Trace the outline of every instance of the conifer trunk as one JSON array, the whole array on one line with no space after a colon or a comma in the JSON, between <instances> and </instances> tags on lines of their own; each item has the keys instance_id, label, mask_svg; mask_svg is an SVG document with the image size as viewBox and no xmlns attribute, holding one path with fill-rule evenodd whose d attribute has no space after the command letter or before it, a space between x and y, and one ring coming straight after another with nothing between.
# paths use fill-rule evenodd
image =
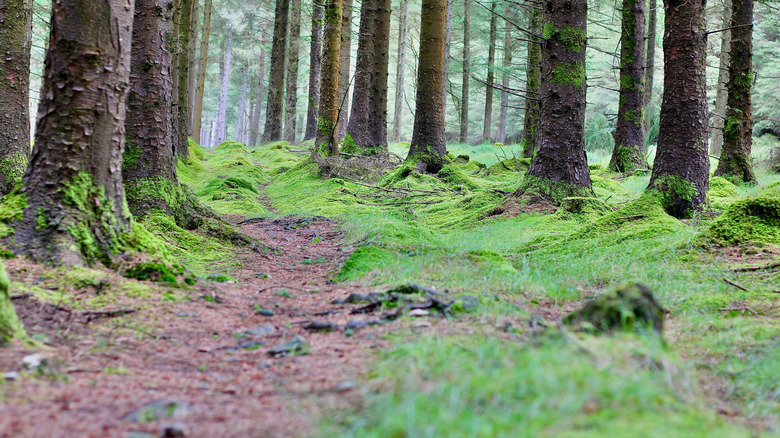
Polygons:
<instances>
[{"instance_id":1,"label":"conifer trunk","mask_svg":"<svg viewBox=\"0 0 780 438\"><path fill-rule=\"evenodd\" d=\"M390 34L391 14L391 0L377 0L377 6L374 51L374 63L372 77L370 107L369 130L372 135L369 143L364 149L378 150L387 148L387 125L388 81Z\"/></svg>"},{"instance_id":2,"label":"conifer trunk","mask_svg":"<svg viewBox=\"0 0 780 438\"><path fill-rule=\"evenodd\" d=\"M621 53L620 64L620 92L617 125L613 134L615 145L609 166L612 171L628 173L640 168L647 168L645 155L644 110L644 32L645 27L644 10L644 0L623 0L622 11Z\"/></svg>"},{"instance_id":3,"label":"conifer trunk","mask_svg":"<svg viewBox=\"0 0 780 438\"><path fill-rule=\"evenodd\" d=\"M343 0L343 9L340 50L339 97L339 101L340 111L338 125L338 139L343 138L346 134L349 117L349 108L350 102L349 98L351 54L352 38L352 18L353 0Z\"/></svg>"},{"instance_id":4,"label":"conifer trunk","mask_svg":"<svg viewBox=\"0 0 780 438\"><path fill-rule=\"evenodd\" d=\"M447 0L423 0L421 10L421 23L415 118L409 154L406 161L414 164L420 172L438 173L444 165L444 157L447 153L445 142L443 73Z\"/></svg>"},{"instance_id":5,"label":"conifer trunk","mask_svg":"<svg viewBox=\"0 0 780 438\"><path fill-rule=\"evenodd\" d=\"M534 36L527 44L526 88L524 127L521 142L523 149L523 156L527 158L532 158L535 154L537 150L537 135L540 112L540 102L539 98L540 94L542 74L541 69L542 54L541 49L541 38ZM542 33L542 12L534 8L530 8L529 15L529 28L535 36Z\"/></svg>"},{"instance_id":6,"label":"conifer trunk","mask_svg":"<svg viewBox=\"0 0 780 438\"><path fill-rule=\"evenodd\" d=\"M247 106L248 86L248 73L247 68L245 65L242 69L242 83L241 94L239 102L239 108L234 136L234 140L237 142L242 142L244 138L244 132L247 125L246 121L247 117L246 110Z\"/></svg>"},{"instance_id":7,"label":"conifer trunk","mask_svg":"<svg viewBox=\"0 0 780 438\"><path fill-rule=\"evenodd\" d=\"M459 142L463 144L468 143L469 105L469 91L470 69L470 0L464 0L464 18L463 41L463 61L462 86L460 124L460 129Z\"/></svg>"},{"instance_id":8,"label":"conifer trunk","mask_svg":"<svg viewBox=\"0 0 780 438\"><path fill-rule=\"evenodd\" d=\"M312 32L310 50L310 64L308 102L308 107L306 121L306 128L304 140L314 139L317 131L317 120L320 97L320 82L321 52L322 42L321 40L323 20L323 7L319 0L313 0L312 25ZM351 15L351 7L349 12Z\"/></svg>"},{"instance_id":9,"label":"conifer trunk","mask_svg":"<svg viewBox=\"0 0 780 438\"><path fill-rule=\"evenodd\" d=\"M498 142L504 144L507 138L507 124L509 100L509 93L510 75L512 60L512 24L507 20L504 33L504 49L502 83L501 105L500 112L498 136ZM509 14L508 7L505 13Z\"/></svg>"},{"instance_id":10,"label":"conifer trunk","mask_svg":"<svg viewBox=\"0 0 780 438\"><path fill-rule=\"evenodd\" d=\"M397 57L398 61L396 75L396 84L394 106L394 116L392 137L394 141L400 141L400 137L402 118L402 111L404 91L406 60L406 49L408 37L408 8L409 0L401 0L399 12L399 33ZM445 62L445 70L447 67L448 62Z\"/></svg>"},{"instance_id":11,"label":"conifer trunk","mask_svg":"<svg viewBox=\"0 0 780 438\"><path fill-rule=\"evenodd\" d=\"M315 150L329 156L336 156L340 153L337 139L338 95L339 62L340 52L342 13L342 0L326 0L324 14L323 56L321 66L321 77L320 81L321 89L319 113L317 124L317 133L315 141Z\"/></svg>"},{"instance_id":12,"label":"conifer trunk","mask_svg":"<svg viewBox=\"0 0 780 438\"><path fill-rule=\"evenodd\" d=\"M216 113L213 140L213 146L217 146L227 140L227 102L229 86L232 50L232 31L228 29L228 34L224 44L224 54L220 68L220 92L218 100L217 115Z\"/></svg>"},{"instance_id":13,"label":"conifer trunk","mask_svg":"<svg viewBox=\"0 0 780 438\"><path fill-rule=\"evenodd\" d=\"M287 72L286 101L284 131L284 139L292 144L296 142L296 125L298 93L299 48L300 42L300 16L301 0L291 0L289 32L288 50L287 57Z\"/></svg>"},{"instance_id":14,"label":"conifer trunk","mask_svg":"<svg viewBox=\"0 0 780 438\"><path fill-rule=\"evenodd\" d=\"M272 44L270 73L265 125L262 138L263 142L277 141L282 139L282 116L284 100L286 49L289 8L289 0L276 0L273 37Z\"/></svg>"},{"instance_id":15,"label":"conifer trunk","mask_svg":"<svg viewBox=\"0 0 780 438\"><path fill-rule=\"evenodd\" d=\"M355 144L362 148L370 144L372 136L370 124L371 101L376 49L375 48L377 24L377 0L362 0L355 75L351 108L349 115L349 120L346 133L349 137L345 142Z\"/></svg>"},{"instance_id":16,"label":"conifer trunk","mask_svg":"<svg viewBox=\"0 0 780 438\"><path fill-rule=\"evenodd\" d=\"M753 169L751 153L752 149L752 104L751 93L753 81L752 56L753 46L752 42L753 0L732 0L731 38L730 45L729 74L726 122L723 132L724 139L722 152L715 172L715 176L724 176L735 182L742 182L752 184L758 184Z\"/></svg>"},{"instance_id":17,"label":"conifer trunk","mask_svg":"<svg viewBox=\"0 0 780 438\"><path fill-rule=\"evenodd\" d=\"M190 78L190 60L194 50L194 42L192 38L194 0L181 0L181 9L179 15L180 25L178 39L179 43L178 58L178 80L177 131L178 135L174 145L175 155L185 157L189 156L188 138L192 133L192 113L190 103L191 99Z\"/></svg>"},{"instance_id":18,"label":"conifer trunk","mask_svg":"<svg viewBox=\"0 0 780 438\"><path fill-rule=\"evenodd\" d=\"M657 24L657 0L649 0L647 11L648 18L646 58L645 67L645 93L644 97L645 119L645 126L648 127L651 123L653 98L654 89L655 63Z\"/></svg>"},{"instance_id":19,"label":"conifer trunk","mask_svg":"<svg viewBox=\"0 0 780 438\"><path fill-rule=\"evenodd\" d=\"M674 0L665 0L664 71L664 87L657 152L650 183L648 189L657 189L664 193L664 206L667 212L676 217L688 217L704 203L709 184L709 162L707 142L708 122L708 112L706 96L706 38L704 1Z\"/></svg>"},{"instance_id":20,"label":"conifer trunk","mask_svg":"<svg viewBox=\"0 0 780 438\"><path fill-rule=\"evenodd\" d=\"M0 197L10 192L21 180L27 166L30 150L29 82L31 39L32 0L5 0L0 2L0 104L2 115L2 123L0 123Z\"/></svg>"},{"instance_id":21,"label":"conifer trunk","mask_svg":"<svg viewBox=\"0 0 780 438\"><path fill-rule=\"evenodd\" d=\"M492 123L494 78L495 74L494 70L495 66L495 52L497 36L497 25L496 4L494 0L491 5L490 35L488 55L488 60L486 84L486 93L485 110L483 124L482 143L490 142L491 138Z\"/></svg>"},{"instance_id":22,"label":"conifer trunk","mask_svg":"<svg viewBox=\"0 0 780 438\"><path fill-rule=\"evenodd\" d=\"M266 52L265 48L267 44L267 23L263 25L261 41L261 47L259 59L259 65L258 76L255 99L255 105L252 114L251 126L249 132L249 144L254 146L258 144L260 133L262 108L265 78L265 68Z\"/></svg>"},{"instance_id":23,"label":"conifer trunk","mask_svg":"<svg viewBox=\"0 0 780 438\"><path fill-rule=\"evenodd\" d=\"M202 120L203 114L203 102L205 87L206 72L208 64L208 51L211 29L212 0L205 0L204 10L203 33L200 49L200 61L199 63L193 113L193 133L194 141L198 144L202 142L201 133L203 130Z\"/></svg>"},{"instance_id":24,"label":"conifer trunk","mask_svg":"<svg viewBox=\"0 0 780 438\"><path fill-rule=\"evenodd\" d=\"M586 84L585 63L587 0L550 0L545 3L543 34L541 52L542 58L541 69L542 79L540 93L541 102L537 136L538 149L530 168L523 181L520 192L543 198L559 203L566 197L590 194L591 180L585 152L584 127L586 100Z\"/></svg>"},{"instance_id":25,"label":"conifer trunk","mask_svg":"<svg viewBox=\"0 0 780 438\"><path fill-rule=\"evenodd\" d=\"M126 98L128 94L133 20L133 3L122 0L73 0L53 3L49 44L46 58L35 144L23 182L27 204L21 220L15 224L15 234L8 237L16 251L30 256L37 261L68 265L90 264L98 260L112 265L114 256L133 244L127 239L131 229L131 218L125 207L122 170L125 130Z\"/></svg>"},{"instance_id":26,"label":"conifer trunk","mask_svg":"<svg viewBox=\"0 0 780 438\"><path fill-rule=\"evenodd\" d=\"M723 130L725 125L728 93L729 71L729 56L731 41L731 30L720 31L721 43L719 58L719 71L717 83L716 101L714 110L711 115L712 121L712 125L710 149L710 153L716 156L721 155L723 144ZM724 0L723 19L722 28L726 29L731 26L732 4L732 0Z\"/></svg>"},{"instance_id":27,"label":"conifer trunk","mask_svg":"<svg viewBox=\"0 0 780 438\"><path fill-rule=\"evenodd\" d=\"M447 9L445 33L445 43L443 72L444 100L443 100L445 119L446 120L447 95L450 89L450 82L449 78L451 55L453 21L453 0L447 0ZM445 130L446 128L446 122L445 124Z\"/></svg>"}]
</instances>

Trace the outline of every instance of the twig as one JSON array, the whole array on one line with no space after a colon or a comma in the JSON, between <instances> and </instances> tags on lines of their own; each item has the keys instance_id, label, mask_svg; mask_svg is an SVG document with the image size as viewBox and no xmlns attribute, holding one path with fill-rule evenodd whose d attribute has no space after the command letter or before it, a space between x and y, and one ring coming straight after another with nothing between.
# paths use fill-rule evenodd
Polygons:
<instances>
[{"instance_id":1,"label":"twig","mask_svg":"<svg viewBox=\"0 0 780 438\"><path fill-rule=\"evenodd\" d=\"M758 313L754 310L748 307L744 306L742 307L736 307L718 308L717 310L726 312L737 311L746 311L751 313L754 315L758 315Z\"/></svg>"},{"instance_id":2,"label":"twig","mask_svg":"<svg viewBox=\"0 0 780 438\"><path fill-rule=\"evenodd\" d=\"M728 278L723 278L723 281L726 283L739 289L746 292L750 292L751 291L747 288L738 284L738 283L732 281L727 279Z\"/></svg>"},{"instance_id":3,"label":"twig","mask_svg":"<svg viewBox=\"0 0 780 438\"><path fill-rule=\"evenodd\" d=\"M27 299L31 297L31 294L27 293L24 293L22 294L11 295L9 299L13 301L18 300L22 300Z\"/></svg>"},{"instance_id":4,"label":"twig","mask_svg":"<svg viewBox=\"0 0 780 438\"><path fill-rule=\"evenodd\" d=\"M765 270L780 267L780 261L772 263L762 266L751 266L739 268L732 268L731 270L735 272L751 272Z\"/></svg>"},{"instance_id":5,"label":"twig","mask_svg":"<svg viewBox=\"0 0 780 438\"><path fill-rule=\"evenodd\" d=\"M709 31L707 31L705 35L709 35L715 33L721 32L729 30L736 28L745 27L751 27L754 25L751 23L747 23L749 24L744 24L732 26L725 28Z\"/></svg>"}]
</instances>

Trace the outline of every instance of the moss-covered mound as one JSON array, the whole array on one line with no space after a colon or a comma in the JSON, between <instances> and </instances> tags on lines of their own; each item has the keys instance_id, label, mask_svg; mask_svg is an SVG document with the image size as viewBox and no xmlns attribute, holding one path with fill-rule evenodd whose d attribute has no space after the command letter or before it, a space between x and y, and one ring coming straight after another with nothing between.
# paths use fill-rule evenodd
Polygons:
<instances>
[{"instance_id":1,"label":"moss-covered mound","mask_svg":"<svg viewBox=\"0 0 780 438\"><path fill-rule=\"evenodd\" d=\"M587 197L571 197L562 199L561 206L553 217L564 220L573 220L591 222L614 211L608 204L599 198Z\"/></svg>"},{"instance_id":2,"label":"moss-covered mound","mask_svg":"<svg viewBox=\"0 0 780 438\"><path fill-rule=\"evenodd\" d=\"M0 346L14 338L21 338L26 336L24 329L21 323L18 319L10 299L10 283L9 278L2 264L0 262Z\"/></svg>"},{"instance_id":3,"label":"moss-covered mound","mask_svg":"<svg viewBox=\"0 0 780 438\"><path fill-rule=\"evenodd\" d=\"M741 199L731 204L723 215L714 220L703 234L720 245L763 244L780 244L780 196L774 196L769 188L759 196Z\"/></svg>"},{"instance_id":4,"label":"moss-covered mound","mask_svg":"<svg viewBox=\"0 0 780 438\"><path fill-rule=\"evenodd\" d=\"M604 332L646 330L651 329L659 334L663 331L664 310L656 300L649 288L639 283L620 287L591 301L580 310L576 311L567 317L563 322L584 329L593 329Z\"/></svg>"},{"instance_id":5,"label":"moss-covered mound","mask_svg":"<svg viewBox=\"0 0 780 438\"><path fill-rule=\"evenodd\" d=\"M387 249L376 246L367 246L359 248L351 254L342 267L336 279L338 281L350 281L361 277L369 273L374 270L380 270L395 261L397 257L396 253Z\"/></svg>"}]
</instances>

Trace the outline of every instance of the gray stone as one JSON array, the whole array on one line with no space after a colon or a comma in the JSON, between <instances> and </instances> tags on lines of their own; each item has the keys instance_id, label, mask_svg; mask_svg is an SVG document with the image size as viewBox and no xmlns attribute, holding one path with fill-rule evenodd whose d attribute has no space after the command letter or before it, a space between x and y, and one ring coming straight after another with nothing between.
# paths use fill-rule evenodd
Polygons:
<instances>
[{"instance_id":1,"label":"gray stone","mask_svg":"<svg viewBox=\"0 0 780 438\"><path fill-rule=\"evenodd\" d=\"M141 423L156 421L162 419L180 418L194 413L194 407L188 403L180 401L176 399L165 399L149 403L134 411L124 417L124 421L131 421Z\"/></svg>"},{"instance_id":2,"label":"gray stone","mask_svg":"<svg viewBox=\"0 0 780 438\"><path fill-rule=\"evenodd\" d=\"M38 353L34 353L36 354L29 355L23 358L23 364L24 368L32 372L45 372L48 367L49 363L49 359L45 355Z\"/></svg>"},{"instance_id":3,"label":"gray stone","mask_svg":"<svg viewBox=\"0 0 780 438\"><path fill-rule=\"evenodd\" d=\"M481 301L479 297L471 295L461 295L463 296L458 296L456 302L460 302L462 306L464 311L471 312L476 310L481 306Z\"/></svg>"},{"instance_id":4,"label":"gray stone","mask_svg":"<svg viewBox=\"0 0 780 438\"><path fill-rule=\"evenodd\" d=\"M303 326L304 329L311 332L331 332L339 329L340 328L338 324L328 322L316 321L307 324Z\"/></svg>"},{"instance_id":5,"label":"gray stone","mask_svg":"<svg viewBox=\"0 0 780 438\"><path fill-rule=\"evenodd\" d=\"M371 326L381 324L381 321L376 319L372 320L351 320L346 324L346 329L351 330L359 330L368 326Z\"/></svg>"},{"instance_id":6,"label":"gray stone","mask_svg":"<svg viewBox=\"0 0 780 438\"><path fill-rule=\"evenodd\" d=\"M264 316L274 316L275 314L275 312L271 310L265 309L258 309L256 313L259 315Z\"/></svg>"},{"instance_id":7,"label":"gray stone","mask_svg":"<svg viewBox=\"0 0 780 438\"><path fill-rule=\"evenodd\" d=\"M20 378L20 374L19 373L14 371L15 372L9 372L4 374L3 377L5 381L15 381L19 379Z\"/></svg>"},{"instance_id":8,"label":"gray stone","mask_svg":"<svg viewBox=\"0 0 780 438\"><path fill-rule=\"evenodd\" d=\"M154 436L153 435L141 432L132 432L127 435L127 438L154 438Z\"/></svg>"},{"instance_id":9,"label":"gray stone","mask_svg":"<svg viewBox=\"0 0 780 438\"><path fill-rule=\"evenodd\" d=\"M160 438L173 438L186 437L187 435L186 428L184 424L180 423L170 424L165 426L162 433L161 432Z\"/></svg>"},{"instance_id":10,"label":"gray stone","mask_svg":"<svg viewBox=\"0 0 780 438\"><path fill-rule=\"evenodd\" d=\"M354 381L350 380L348 380L340 383L334 386L332 390L334 392L344 392L349 391L355 389L357 385Z\"/></svg>"},{"instance_id":11,"label":"gray stone","mask_svg":"<svg viewBox=\"0 0 780 438\"><path fill-rule=\"evenodd\" d=\"M301 335L297 335L289 341L279 345L269 350L267 354L274 355L284 355L293 353L304 354L308 354L310 350L310 345Z\"/></svg>"},{"instance_id":12,"label":"gray stone","mask_svg":"<svg viewBox=\"0 0 780 438\"><path fill-rule=\"evenodd\" d=\"M268 324L260 327L255 328L245 331L245 333L251 335L262 336L271 334L275 333L276 329L273 325Z\"/></svg>"}]
</instances>

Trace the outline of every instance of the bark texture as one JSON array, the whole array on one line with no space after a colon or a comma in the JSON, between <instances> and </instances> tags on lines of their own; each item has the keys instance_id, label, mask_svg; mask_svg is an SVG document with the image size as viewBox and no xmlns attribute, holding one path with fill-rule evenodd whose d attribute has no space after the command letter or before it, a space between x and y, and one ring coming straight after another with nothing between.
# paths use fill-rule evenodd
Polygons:
<instances>
[{"instance_id":1,"label":"bark texture","mask_svg":"<svg viewBox=\"0 0 780 438\"><path fill-rule=\"evenodd\" d=\"M452 92L449 77L450 69L453 23L453 0L447 0L447 11L445 31L445 43L443 72L444 100L443 102L444 106L445 121L446 120L447 94Z\"/></svg>"},{"instance_id":2,"label":"bark texture","mask_svg":"<svg viewBox=\"0 0 780 438\"><path fill-rule=\"evenodd\" d=\"M528 59L526 69L526 91L524 125L523 135L521 141L524 157L531 158L535 155L537 148L537 135L540 113L540 103L539 98L540 94L542 73L541 68L542 55L541 50L541 38L534 36L527 44L527 55ZM528 13L529 15L530 30L536 35L541 34L542 28L541 24L542 18L542 12L532 7Z\"/></svg>"},{"instance_id":3,"label":"bark texture","mask_svg":"<svg viewBox=\"0 0 780 438\"><path fill-rule=\"evenodd\" d=\"M131 230L131 216L124 207L125 199L122 181L122 167L125 131L126 99L129 87L129 80L133 15L133 4L122 0L53 2L49 46L46 58L35 144L23 182L27 206L13 236L15 250L39 261L67 265L90 264L97 260L111 263L113 256L129 246L128 235Z\"/></svg>"},{"instance_id":4,"label":"bark texture","mask_svg":"<svg viewBox=\"0 0 780 438\"><path fill-rule=\"evenodd\" d=\"M30 150L29 84L31 37L32 0L0 0L0 73L0 106L2 113L2 120L0 124L0 197L11 192L21 180L27 166Z\"/></svg>"},{"instance_id":5,"label":"bark texture","mask_svg":"<svg viewBox=\"0 0 780 438\"><path fill-rule=\"evenodd\" d=\"M421 172L437 173L443 166L446 153L443 104L444 97L443 74L447 0L423 0L421 10L421 25L415 118L411 143L407 162L412 163Z\"/></svg>"},{"instance_id":6,"label":"bark texture","mask_svg":"<svg viewBox=\"0 0 780 438\"><path fill-rule=\"evenodd\" d=\"M340 111L338 125L338 139L342 138L346 135L349 118L349 108L350 104L349 95L349 91L351 78L350 74L352 37L352 22L353 0L343 0L343 6L340 53L339 94L339 101Z\"/></svg>"},{"instance_id":7,"label":"bark texture","mask_svg":"<svg viewBox=\"0 0 780 438\"><path fill-rule=\"evenodd\" d=\"M265 142L282 140L282 116L284 100L286 44L289 12L289 0L276 0L273 37L272 44L270 73L268 94L265 125L262 139Z\"/></svg>"},{"instance_id":8,"label":"bark texture","mask_svg":"<svg viewBox=\"0 0 780 438\"><path fill-rule=\"evenodd\" d=\"M212 140L213 146L217 146L227 140L227 102L229 87L232 52L232 31L228 30L228 34L225 40L223 50L223 57L220 69L220 92L218 100L217 112L214 123L214 134Z\"/></svg>"},{"instance_id":9,"label":"bark texture","mask_svg":"<svg viewBox=\"0 0 780 438\"><path fill-rule=\"evenodd\" d=\"M710 149L710 153L717 156L721 155L723 144L723 130L725 125L728 94L729 68L729 55L731 43L731 30L720 31L721 43L719 58L719 72L718 76L715 106L712 116L712 127ZM732 0L724 0L723 18L722 27L725 29L731 27L732 5Z\"/></svg>"},{"instance_id":10,"label":"bark texture","mask_svg":"<svg viewBox=\"0 0 780 438\"><path fill-rule=\"evenodd\" d=\"M585 151L584 136L584 126L586 99L585 57L587 4L586 0L550 0L545 3L543 34L541 50L542 59L541 68L542 79L540 93L541 104L537 136L538 149L521 187L521 192L538 195L559 204L566 197L579 195L590 190L591 182Z\"/></svg>"},{"instance_id":11,"label":"bark texture","mask_svg":"<svg viewBox=\"0 0 780 438\"><path fill-rule=\"evenodd\" d=\"M196 84L193 114L193 139L199 145L203 139L201 138L203 109L203 102L205 86L206 72L208 61L208 52L211 30L212 0L205 0L204 9L203 34L200 49L200 59Z\"/></svg>"},{"instance_id":12,"label":"bark texture","mask_svg":"<svg viewBox=\"0 0 780 438\"><path fill-rule=\"evenodd\" d=\"M377 0L377 13L376 34L374 46L375 52L371 91L372 90L370 111L369 128L372 135L368 148L373 149L387 149L387 118L389 57L391 14L391 0Z\"/></svg>"},{"instance_id":13,"label":"bark texture","mask_svg":"<svg viewBox=\"0 0 780 438\"><path fill-rule=\"evenodd\" d=\"M464 0L464 18L463 41L463 61L462 84L460 123L459 143L468 143L469 117L469 92L470 68L470 0Z\"/></svg>"},{"instance_id":14,"label":"bark texture","mask_svg":"<svg viewBox=\"0 0 780 438\"><path fill-rule=\"evenodd\" d=\"M645 9L643 0L623 0L622 11L622 23L620 69L620 92L617 124L613 135L615 146L609 165L609 169L619 172L628 173L640 168L647 168L644 144L645 140L644 121L644 63L645 59L644 50Z\"/></svg>"},{"instance_id":15,"label":"bark texture","mask_svg":"<svg viewBox=\"0 0 780 438\"><path fill-rule=\"evenodd\" d=\"M400 141L402 117L402 112L405 81L406 59L406 51L408 40L408 8L409 0L402 0L399 11L399 33L397 57L398 61L396 72L395 94L394 107L394 116L392 137L394 141ZM445 58L445 68L447 67L446 56Z\"/></svg>"},{"instance_id":16,"label":"bark texture","mask_svg":"<svg viewBox=\"0 0 780 438\"><path fill-rule=\"evenodd\" d=\"M363 0L362 2L354 83L351 107L347 129L347 143L353 143L361 148L366 147L371 143L372 134L370 124L370 119L373 76L375 63L375 45L377 25L377 4L378 0Z\"/></svg>"},{"instance_id":17,"label":"bark texture","mask_svg":"<svg viewBox=\"0 0 780 438\"><path fill-rule=\"evenodd\" d=\"M485 110L483 124L482 142L486 143L491 141L493 103L494 82L495 78L495 54L497 35L497 25L496 4L493 0L491 7L490 33L489 38L488 63L487 69Z\"/></svg>"},{"instance_id":18,"label":"bark texture","mask_svg":"<svg viewBox=\"0 0 780 438\"><path fill-rule=\"evenodd\" d=\"M655 66L656 41L657 29L657 0L648 0L647 13L648 18L647 35L647 44L645 68L645 93L644 97L645 119L645 127L650 126L651 120L654 88Z\"/></svg>"},{"instance_id":19,"label":"bark texture","mask_svg":"<svg viewBox=\"0 0 780 438\"><path fill-rule=\"evenodd\" d=\"M320 97L320 83L321 51L322 43L321 39L323 20L323 5L317 0L313 0L312 25L312 31L310 51L310 66L309 81L308 106L304 139L307 140L315 138L317 130L317 120Z\"/></svg>"},{"instance_id":20,"label":"bark texture","mask_svg":"<svg viewBox=\"0 0 780 438\"><path fill-rule=\"evenodd\" d=\"M258 79L257 82L254 108L252 112L252 117L251 126L249 132L249 145L257 145L260 137L261 116L265 81L265 74L266 52L265 48L267 44L267 24L264 23L261 40L261 47L259 61Z\"/></svg>"},{"instance_id":21,"label":"bark texture","mask_svg":"<svg viewBox=\"0 0 780 438\"><path fill-rule=\"evenodd\" d=\"M194 0L181 0L179 16L178 55L178 74L177 119L177 130L178 136L175 140L174 149L176 155L189 156L188 139L192 132L192 109L190 105L191 98L190 79L190 60L195 50L192 35L194 15Z\"/></svg>"},{"instance_id":22,"label":"bark texture","mask_svg":"<svg viewBox=\"0 0 780 438\"><path fill-rule=\"evenodd\" d=\"M291 0L288 47L287 58L287 77L285 118L284 127L284 140L294 144L296 140L296 125L298 94L298 87L299 54L300 38L301 0Z\"/></svg>"},{"instance_id":23,"label":"bark texture","mask_svg":"<svg viewBox=\"0 0 780 438\"><path fill-rule=\"evenodd\" d=\"M502 144L506 142L507 134L507 124L509 100L509 93L510 75L512 63L512 24L507 21L504 32L504 47L503 64L502 83L501 104L499 122L498 136L497 141ZM508 10L504 12L509 14Z\"/></svg>"},{"instance_id":24,"label":"bark texture","mask_svg":"<svg viewBox=\"0 0 780 438\"><path fill-rule=\"evenodd\" d=\"M665 74L657 153L648 189L657 189L663 193L664 206L668 213L676 217L688 217L704 203L709 183L709 163L707 142L708 122L708 112L706 96L706 41L704 0L665 0L664 70Z\"/></svg>"},{"instance_id":25,"label":"bark texture","mask_svg":"<svg viewBox=\"0 0 780 438\"><path fill-rule=\"evenodd\" d=\"M751 153L752 149L752 105L751 94L753 81L752 58L752 42L753 0L733 0L733 9L731 23L731 31L728 92L726 119L723 135L724 139L723 148L715 175L724 176L735 182L758 184L753 169Z\"/></svg>"},{"instance_id":26,"label":"bark texture","mask_svg":"<svg viewBox=\"0 0 780 438\"><path fill-rule=\"evenodd\" d=\"M245 65L242 69L242 82L241 93L239 103L239 110L237 115L236 128L234 134L234 140L237 142L243 142L245 129L247 125L247 121L248 117L247 113L248 91L248 73L247 68Z\"/></svg>"},{"instance_id":27,"label":"bark texture","mask_svg":"<svg viewBox=\"0 0 780 438\"><path fill-rule=\"evenodd\" d=\"M321 66L321 91L317 135L315 141L315 150L327 156L337 156L339 152L339 147L337 139L338 97L338 87L342 10L342 0L327 0L325 4L324 18L323 55Z\"/></svg>"}]
</instances>

